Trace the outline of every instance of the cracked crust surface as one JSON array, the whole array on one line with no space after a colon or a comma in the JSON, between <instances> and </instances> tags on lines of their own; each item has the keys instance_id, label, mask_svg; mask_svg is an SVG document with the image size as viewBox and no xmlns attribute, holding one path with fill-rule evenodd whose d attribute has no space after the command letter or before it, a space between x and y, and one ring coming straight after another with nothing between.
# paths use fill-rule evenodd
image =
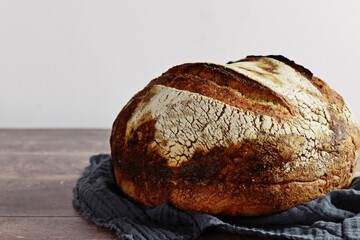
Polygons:
<instances>
[{"instance_id":1,"label":"cracked crust surface","mask_svg":"<svg viewBox=\"0 0 360 240\"><path fill-rule=\"evenodd\" d=\"M180 209L206 212L225 215L242 215L253 216L275 213L321 196L331 190L346 187L350 184L356 167L357 155L360 144L358 124L342 97L308 70L281 56L251 56L244 59L226 64L200 63L189 63L173 67L159 77L150 82L144 89L134 96L121 111L114 123L110 141L117 183L128 196L148 206L155 206L168 200Z\"/></svg>"}]
</instances>

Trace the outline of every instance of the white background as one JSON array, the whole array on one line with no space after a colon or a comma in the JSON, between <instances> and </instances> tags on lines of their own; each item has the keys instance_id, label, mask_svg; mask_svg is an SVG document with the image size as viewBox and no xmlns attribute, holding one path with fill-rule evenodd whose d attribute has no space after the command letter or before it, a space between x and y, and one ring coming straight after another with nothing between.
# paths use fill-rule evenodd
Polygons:
<instances>
[{"instance_id":1,"label":"white background","mask_svg":"<svg viewBox=\"0 0 360 240\"><path fill-rule=\"evenodd\" d=\"M112 123L119 111L134 94L145 86L149 81L158 76L172 66L186 62L206 61L224 63L230 60L237 60L249 55L281 54L305 66L344 96L356 115L360 120L359 90L360 72L360 1L313 1L265 0L233 1L189 0L183 1L157 0L149 1L63 0L59 1L43 0L0 0L0 128L51 128L55 127L68 128L111 128Z\"/></svg>"}]
</instances>

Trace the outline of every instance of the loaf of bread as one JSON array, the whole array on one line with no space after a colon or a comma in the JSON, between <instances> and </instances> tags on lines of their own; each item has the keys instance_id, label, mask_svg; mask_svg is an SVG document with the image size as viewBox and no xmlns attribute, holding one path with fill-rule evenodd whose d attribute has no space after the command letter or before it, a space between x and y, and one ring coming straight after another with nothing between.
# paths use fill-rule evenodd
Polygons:
<instances>
[{"instance_id":1,"label":"loaf of bread","mask_svg":"<svg viewBox=\"0 0 360 240\"><path fill-rule=\"evenodd\" d=\"M110 142L116 181L121 190L132 199L148 206L156 206L167 201L182 210L197 211L221 215L231 215L256 216L277 213L324 195L331 190L349 187L355 171L360 141L360 131L356 120L341 96L308 70L281 56L250 56L244 59L226 64L202 63L188 63L173 67L159 77L153 80L141 91L136 94L123 108L114 122Z\"/></svg>"}]
</instances>

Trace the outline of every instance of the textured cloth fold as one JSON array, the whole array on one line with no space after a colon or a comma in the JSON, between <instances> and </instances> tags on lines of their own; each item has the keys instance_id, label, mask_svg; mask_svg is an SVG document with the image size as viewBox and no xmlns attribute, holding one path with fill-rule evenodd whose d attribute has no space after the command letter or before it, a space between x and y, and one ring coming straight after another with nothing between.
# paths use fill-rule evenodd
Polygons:
<instances>
[{"instance_id":1,"label":"textured cloth fold","mask_svg":"<svg viewBox=\"0 0 360 240\"><path fill-rule=\"evenodd\" d=\"M83 217L99 226L114 230L119 239L196 239L209 227L232 233L268 237L282 237L292 239L360 239L360 177L356 178L348 189L331 191L325 197L314 200L281 213L262 217L220 217L202 213L186 212L178 210L170 204L166 203L154 208L146 207L129 199L117 188L110 155L106 154L101 154L90 157L90 163L78 181L74 189L73 205Z\"/></svg>"}]
</instances>

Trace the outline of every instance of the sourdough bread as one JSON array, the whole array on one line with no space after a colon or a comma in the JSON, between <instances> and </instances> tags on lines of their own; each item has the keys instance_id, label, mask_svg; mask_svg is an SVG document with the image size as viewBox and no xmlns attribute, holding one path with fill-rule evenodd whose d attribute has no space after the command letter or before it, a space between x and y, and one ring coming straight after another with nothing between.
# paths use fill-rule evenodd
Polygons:
<instances>
[{"instance_id":1,"label":"sourdough bread","mask_svg":"<svg viewBox=\"0 0 360 240\"><path fill-rule=\"evenodd\" d=\"M226 64L202 63L188 63L173 67L159 77L153 80L141 91L134 96L120 112L114 123L110 141L115 174L118 186L131 198L147 206L157 206L167 200L180 209L194 211L208 212L213 214L254 216L275 213L324 195L330 190L344 188L350 184L356 168L358 150L360 146L360 134L359 127L353 115L341 96L308 70L281 56L251 56L244 59Z\"/></svg>"}]
</instances>

